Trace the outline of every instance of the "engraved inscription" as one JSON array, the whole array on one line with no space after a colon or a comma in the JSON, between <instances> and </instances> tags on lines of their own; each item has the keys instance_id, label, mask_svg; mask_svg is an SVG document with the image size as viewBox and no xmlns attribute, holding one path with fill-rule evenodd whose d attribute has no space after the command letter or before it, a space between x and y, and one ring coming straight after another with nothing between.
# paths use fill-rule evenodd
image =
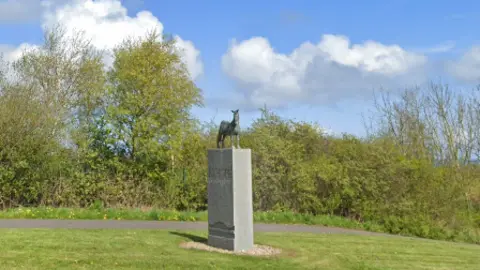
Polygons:
<instances>
[{"instance_id":1,"label":"engraved inscription","mask_svg":"<svg viewBox=\"0 0 480 270\"><path fill-rule=\"evenodd\" d=\"M230 179L232 178L232 169L230 168L219 168L211 167L209 166L208 170L208 174L209 178L217 180Z\"/></svg>"},{"instance_id":2,"label":"engraved inscription","mask_svg":"<svg viewBox=\"0 0 480 270\"><path fill-rule=\"evenodd\" d=\"M216 164L212 164L213 166L208 166L208 190L209 196L208 200L209 208L209 221L212 223L220 222L224 224L228 227L233 226L233 177L232 168L221 166L214 166Z\"/></svg>"}]
</instances>

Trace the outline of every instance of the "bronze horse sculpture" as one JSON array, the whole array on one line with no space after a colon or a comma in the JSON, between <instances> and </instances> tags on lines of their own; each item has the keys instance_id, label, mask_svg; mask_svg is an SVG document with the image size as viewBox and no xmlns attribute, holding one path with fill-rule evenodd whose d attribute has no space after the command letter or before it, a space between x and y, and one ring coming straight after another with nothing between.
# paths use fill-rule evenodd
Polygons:
<instances>
[{"instance_id":1,"label":"bronze horse sculpture","mask_svg":"<svg viewBox=\"0 0 480 270\"><path fill-rule=\"evenodd\" d=\"M230 121L221 121L217 137L217 148L223 148L226 147L224 145L224 141L226 136L230 136L231 146L233 148L235 148L234 143L233 136L236 136L236 143L238 148L240 148L240 144L239 142L240 140L239 135L240 131L239 120L239 111L238 109L236 110L232 110L233 116L233 120L229 122ZM221 143L221 147L220 146L220 141Z\"/></svg>"}]
</instances>

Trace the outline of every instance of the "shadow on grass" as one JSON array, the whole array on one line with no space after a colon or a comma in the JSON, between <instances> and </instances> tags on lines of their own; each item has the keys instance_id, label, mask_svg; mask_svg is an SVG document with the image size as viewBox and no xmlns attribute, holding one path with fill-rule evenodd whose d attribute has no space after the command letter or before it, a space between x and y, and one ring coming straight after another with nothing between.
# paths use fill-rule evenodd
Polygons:
<instances>
[{"instance_id":1,"label":"shadow on grass","mask_svg":"<svg viewBox=\"0 0 480 270\"><path fill-rule=\"evenodd\" d=\"M192 241L200 243L207 243L207 238L191 234L178 232L172 231L171 230L170 234L180 236L191 240Z\"/></svg>"}]
</instances>

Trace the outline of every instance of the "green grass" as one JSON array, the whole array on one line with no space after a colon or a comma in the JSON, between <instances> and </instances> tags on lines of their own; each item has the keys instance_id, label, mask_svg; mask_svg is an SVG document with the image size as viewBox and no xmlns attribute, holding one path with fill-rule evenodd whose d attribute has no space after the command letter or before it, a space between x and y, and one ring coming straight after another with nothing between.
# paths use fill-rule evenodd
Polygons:
<instances>
[{"instance_id":1,"label":"green grass","mask_svg":"<svg viewBox=\"0 0 480 270\"><path fill-rule=\"evenodd\" d=\"M178 247L179 243L193 239L204 241L207 232L179 232L156 230L85 230L63 229L0 229L0 264L3 269L332 269L480 269L478 257L480 253L480 246L468 244L392 237L347 235L276 233L255 233L255 242L281 248L285 251L280 255L269 258L250 257L193 250L186 250Z\"/></svg>"},{"instance_id":2,"label":"green grass","mask_svg":"<svg viewBox=\"0 0 480 270\"><path fill-rule=\"evenodd\" d=\"M361 222L337 216L329 215L313 215L288 212L279 212L270 211L266 212L254 212L254 222L261 223L297 224L318 225L379 232L393 233L408 236L416 236L425 238L463 242L467 242L480 244L480 229L474 229L470 228L458 229L454 231L443 227L433 227L412 225L409 227L403 226L396 226L392 228L390 224L380 224L373 222ZM29 208L12 208L0 211L0 218L7 219L17 218L36 219L73 219L94 220L103 219L126 220L148 220L171 221L208 221L208 216L206 211L200 212L183 212L167 210L149 209L129 209L105 208L95 205L89 208L53 208L49 207Z\"/></svg>"}]
</instances>

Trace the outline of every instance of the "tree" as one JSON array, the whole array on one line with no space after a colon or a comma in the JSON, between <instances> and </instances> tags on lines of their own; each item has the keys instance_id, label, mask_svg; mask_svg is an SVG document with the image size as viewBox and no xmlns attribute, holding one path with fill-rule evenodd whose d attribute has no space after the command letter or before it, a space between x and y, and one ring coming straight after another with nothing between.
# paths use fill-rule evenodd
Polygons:
<instances>
[{"instance_id":1,"label":"tree","mask_svg":"<svg viewBox=\"0 0 480 270\"><path fill-rule=\"evenodd\" d=\"M405 90L395 101L387 93L383 93L380 100L376 98L377 117L378 121L374 133L379 136L387 136L393 138L406 154L410 154L419 158L427 158L437 164L454 165L470 163L479 140L475 133L480 122L476 114L475 100L470 96L454 90L447 85L431 83L426 89L415 88Z\"/></svg>"},{"instance_id":2,"label":"tree","mask_svg":"<svg viewBox=\"0 0 480 270\"><path fill-rule=\"evenodd\" d=\"M97 51L85 37L83 32L74 32L69 34L60 26L56 26L44 32L44 42L41 46L25 51L20 59L13 63L14 72L21 84L35 89L35 99L42 103L49 114L49 118L54 119L54 126L52 132L61 140L71 140L69 131L84 125L89 121L98 105L104 88L105 78L101 52Z\"/></svg>"},{"instance_id":3,"label":"tree","mask_svg":"<svg viewBox=\"0 0 480 270\"><path fill-rule=\"evenodd\" d=\"M202 105L201 91L190 78L189 74L178 53L173 39L161 38L156 32L152 32L142 39L127 39L114 50L115 58L112 69L109 73L110 101L108 109L108 116L111 122L117 142L116 148L127 160L135 165L134 178L148 176L153 179L166 180L168 175L175 172L176 165L182 162L181 151L185 136L191 131L195 123L190 113L191 107Z\"/></svg>"},{"instance_id":4,"label":"tree","mask_svg":"<svg viewBox=\"0 0 480 270\"><path fill-rule=\"evenodd\" d=\"M70 160L64 155L69 151L79 150L77 154L87 147L88 129L83 127L90 124L94 109L100 106L99 99L104 88L105 79L101 54L90 45L81 32L67 33L61 26L45 30L43 45L24 51L19 60L7 64L6 73L11 77L0 80L2 91L0 101L1 105L0 120L4 127L1 133L0 151L7 155L3 157L4 165L10 172L9 176L3 179L9 183L22 186L10 198L12 204L19 203L37 203L51 196L56 196L63 192L58 187L62 186L60 179L65 176L66 168L65 164L79 159Z\"/></svg>"}]
</instances>

